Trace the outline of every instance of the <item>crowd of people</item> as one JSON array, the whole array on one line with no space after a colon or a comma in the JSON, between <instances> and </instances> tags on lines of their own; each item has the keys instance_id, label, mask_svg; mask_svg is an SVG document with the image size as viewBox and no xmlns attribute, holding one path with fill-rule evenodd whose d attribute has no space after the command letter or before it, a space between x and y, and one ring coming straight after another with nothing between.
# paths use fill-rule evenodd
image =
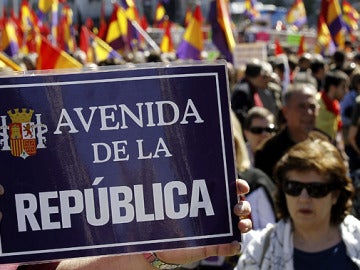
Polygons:
<instances>
[{"instance_id":1,"label":"crowd of people","mask_svg":"<svg viewBox=\"0 0 360 270\"><path fill-rule=\"evenodd\" d=\"M158 252L151 260L142 254L64 260L56 263L25 266L0 266L0 270L11 269L54 269L63 270L110 269L226 269L360 269L360 261L360 172L360 52L347 53L339 50L327 58L307 52L300 56L292 55L273 57L269 61L250 59L243 71L237 70L228 62L229 87L236 161L239 178L246 180L238 182L240 193L247 193L245 202L238 202L233 211L242 218L239 222L239 230L244 233L241 253L238 243L220 246L205 247L195 249ZM133 61L137 63L170 61L156 54L134 56ZM206 258L211 256L221 258L221 263L216 267L207 265ZM226 258L237 258L229 263Z\"/></svg>"}]
</instances>

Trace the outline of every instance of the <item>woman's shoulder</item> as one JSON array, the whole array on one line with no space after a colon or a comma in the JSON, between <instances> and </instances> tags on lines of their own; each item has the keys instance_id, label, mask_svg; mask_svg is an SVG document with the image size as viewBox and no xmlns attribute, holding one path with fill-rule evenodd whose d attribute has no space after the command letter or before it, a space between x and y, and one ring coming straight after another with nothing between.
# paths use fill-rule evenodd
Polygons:
<instances>
[{"instance_id":1,"label":"woman's shoulder","mask_svg":"<svg viewBox=\"0 0 360 270\"><path fill-rule=\"evenodd\" d=\"M356 231L360 233L360 220L354 216L352 215L347 215L342 223L342 226L347 228L350 231Z\"/></svg>"}]
</instances>

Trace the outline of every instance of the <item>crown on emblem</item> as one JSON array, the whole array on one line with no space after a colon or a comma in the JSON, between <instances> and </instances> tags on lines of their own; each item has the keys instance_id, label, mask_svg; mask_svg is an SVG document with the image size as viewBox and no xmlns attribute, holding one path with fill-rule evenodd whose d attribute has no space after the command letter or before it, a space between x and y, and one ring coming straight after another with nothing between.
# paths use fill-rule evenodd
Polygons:
<instances>
[{"instance_id":1,"label":"crown on emblem","mask_svg":"<svg viewBox=\"0 0 360 270\"><path fill-rule=\"evenodd\" d=\"M14 109L14 112L11 111L13 110L8 110L7 112L13 124L14 123L23 123L30 122L33 114L34 110L31 109L27 110L26 108L22 108L20 112L19 108Z\"/></svg>"}]
</instances>

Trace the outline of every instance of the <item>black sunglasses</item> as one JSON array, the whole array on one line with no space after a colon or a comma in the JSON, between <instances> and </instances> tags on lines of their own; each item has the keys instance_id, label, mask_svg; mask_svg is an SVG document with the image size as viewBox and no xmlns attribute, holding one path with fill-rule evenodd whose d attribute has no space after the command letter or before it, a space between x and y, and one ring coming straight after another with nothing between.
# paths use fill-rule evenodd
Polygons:
<instances>
[{"instance_id":1,"label":"black sunglasses","mask_svg":"<svg viewBox=\"0 0 360 270\"><path fill-rule=\"evenodd\" d=\"M320 198L324 197L330 193L328 192L330 192L335 189L335 185L332 183L322 183L318 182L308 183L302 183L297 181L291 180L285 180L283 183L283 189L285 193L291 196L299 196L304 188L305 188L309 196L315 198Z\"/></svg>"},{"instance_id":2,"label":"black sunglasses","mask_svg":"<svg viewBox=\"0 0 360 270\"><path fill-rule=\"evenodd\" d=\"M276 131L275 127L271 126L267 127L250 127L249 130L251 133L256 134L262 134L264 131L268 133L272 133Z\"/></svg>"}]
</instances>

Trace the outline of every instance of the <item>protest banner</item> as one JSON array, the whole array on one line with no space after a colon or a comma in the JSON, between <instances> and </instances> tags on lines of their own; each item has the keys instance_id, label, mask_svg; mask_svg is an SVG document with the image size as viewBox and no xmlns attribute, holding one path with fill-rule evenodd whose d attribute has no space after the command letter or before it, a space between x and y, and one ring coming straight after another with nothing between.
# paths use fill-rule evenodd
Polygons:
<instances>
[{"instance_id":1,"label":"protest banner","mask_svg":"<svg viewBox=\"0 0 360 270\"><path fill-rule=\"evenodd\" d=\"M3 215L0 225L0 263L25 262L107 254L134 253L146 251L227 243L240 238L232 212L236 199L234 155L229 112L228 88L225 62L211 63L202 63L187 65L144 65L125 69L103 68L91 71L29 74L0 77L0 162L2 171L0 181L6 191L0 198L0 209Z\"/></svg>"},{"instance_id":2,"label":"protest banner","mask_svg":"<svg viewBox=\"0 0 360 270\"><path fill-rule=\"evenodd\" d=\"M243 69L250 60L256 58L260 60L267 61L267 46L265 42L256 42L254 43L241 43L236 45L233 54L234 67L240 70Z\"/></svg>"}]
</instances>

